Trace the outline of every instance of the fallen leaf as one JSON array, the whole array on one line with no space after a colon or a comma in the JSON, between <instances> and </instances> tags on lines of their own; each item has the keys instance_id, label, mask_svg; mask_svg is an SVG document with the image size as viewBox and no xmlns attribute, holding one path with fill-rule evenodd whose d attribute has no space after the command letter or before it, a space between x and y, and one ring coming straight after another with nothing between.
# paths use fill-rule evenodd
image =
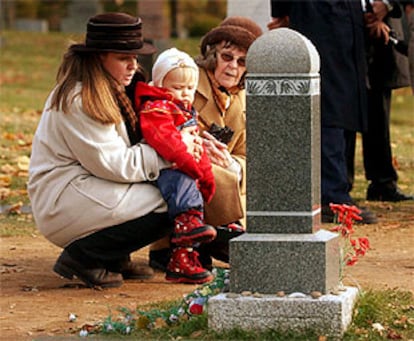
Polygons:
<instances>
[{"instance_id":1,"label":"fallen leaf","mask_svg":"<svg viewBox=\"0 0 414 341\"><path fill-rule=\"evenodd\" d=\"M148 329L150 324L150 320L145 316L139 316L135 324L136 328L139 329Z\"/></svg>"},{"instance_id":2,"label":"fallen leaf","mask_svg":"<svg viewBox=\"0 0 414 341\"><path fill-rule=\"evenodd\" d=\"M23 156L19 156L17 160L17 165L19 170L24 171L28 171L29 169L30 158L28 156L24 155Z\"/></svg>"},{"instance_id":3,"label":"fallen leaf","mask_svg":"<svg viewBox=\"0 0 414 341\"><path fill-rule=\"evenodd\" d=\"M4 134L3 132L3 138L7 140L15 140L16 137L15 134L9 132L5 132Z\"/></svg>"},{"instance_id":4,"label":"fallen leaf","mask_svg":"<svg viewBox=\"0 0 414 341\"><path fill-rule=\"evenodd\" d=\"M403 315L400 319L394 320L393 324L396 326L402 326L406 324L408 319L407 316Z\"/></svg>"},{"instance_id":5,"label":"fallen leaf","mask_svg":"<svg viewBox=\"0 0 414 341\"><path fill-rule=\"evenodd\" d=\"M392 159L392 163L395 169L398 170L400 169L400 166L396 157L394 156Z\"/></svg>"},{"instance_id":6,"label":"fallen leaf","mask_svg":"<svg viewBox=\"0 0 414 341\"><path fill-rule=\"evenodd\" d=\"M372 325L372 329L376 331L381 332L385 330L385 328L379 323L373 323Z\"/></svg>"},{"instance_id":7,"label":"fallen leaf","mask_svg":"<svg viewBox=\"0 0 414 341\"><path fill-rule=\"evenodd\" d=\"M93 330L97 328L97 326L92 324L87 323L85 324L81 327L82 330L86 330L89 333L93 331Z\"/></svg>"},{"instance_id":8,"label":"fallen leaf","mask_svg":"<svg viewBox=\"0 0 414 341\"><path fill-rule=\"evenodd\" d=\"M120 298L121 297L125 297L127 298L131 297L129 294L125 293L119 293Z\"/></svg>"},{"instance_id":9,"label":"fallen leaf","mask_svg":"<svg viewBox=\"0 0 414 341\"><path fill-rule=\"evenodd\" d=\"M159 317L154 321L154 329L164 328L168 326L166 322L163 318Z\"/></svg>"},{"instance_id":10,"label":"fallen leaf","mask_svg":"<svg viewBox=\"0 0 414 341\"><path fill-rule=\"evenodd\" d=\"M368 330L367 330L363 328L357 328L355 331L355 335L365 335L369 333Z\"/></svg>"},{"instance_id":11,"label":"fallen leaf","mask_svg":"<svg viewBox=\"0 0 414 341\"><path fill-rule=\"evenodd\" d=\"M69 313L68 316L68 320L69 322L73 322L76 321L77 317L77 315L73 313Z\"/></svg>"},{"instance_id":12,"label":"fallen leaf","mask_svg":"<svg viewBox=\"0 0 414 341\"><path fill-rule=\"evenodd\" d=\"M198 338L202 336L203 332L204 331L199 330L197 331L193 331L195 332L191 333L190 337L193 338Z\"/></svg>"},{"instance_id":13,"label":"fallen leaf","mask_svg":"<svg viewBox=\"0 0 414 341\"><path fill-rule=\"evenodd\" d=\"M7 210L8 213L11 214L17 214L17 215L21 214L21 208L23 205L23 203L21 202L15 204L10 206Z\"/></svg>"},{"instance_id":14,"label":"fallen leaf","mask_svg":"<svg viewBox=\"0 0 414 341\"><path fill-rule=\"evenodd\" d=\"M11 192L12 191L8 188L6 188L2 187L1 189L0 187L0 199L3 200L10 196Z\"/></svg>"},{"instance_id":15,"label":"fallen leaf","mask_svg":"<svg viewBox=\"0 0 414 341\"><path fill-rule=\"evenodd\" d=\"M0 169L2 173L7 174L14 174L16 172L16 168L13 166L9 164L4 164L6 165L3 165Z\"/></svg>"},{"instance_id":16,"label":"fallen leaf","mask_svg":"<svg viewBox=\"0 0 414 341\"><path fill-rule=\"evenodd\" d=\"M22 291L29 292L37 292L39 291L36 286L33 286L26 285L22 286Z\"/></svg>"},{"instance_id":17,"label":"fallen leaf","mask_svg":"<svg viewBox=\"0 0 414 341\"><path fill-rule=\"evenodd\" d=\"M24 170L19 170L16 175L19 177L28 177L28 173L29 175L28 171Z\"/></svg>"},{"instance_id":18,"label":"fallen leaf","mask_svg":"<svg viewBox=\"0 0 414 341\"><path fill-rule=\"evenodd\" d=\"M390 329L387 334L387 338L393 340L403 339L402 338L402 336L395 331L391 329Z\"/></svg>"},{"instance_id":19,"label":"fallen leaf","mask_svg":"<svg viewBox=\"0 0 414 341\"><path fill-rule=\"evenodd\" d=\"M0 175L0 187L10 187L12 179L11 176L5 175L1 174L3 175Z\"/></svg>"}]
</instances>

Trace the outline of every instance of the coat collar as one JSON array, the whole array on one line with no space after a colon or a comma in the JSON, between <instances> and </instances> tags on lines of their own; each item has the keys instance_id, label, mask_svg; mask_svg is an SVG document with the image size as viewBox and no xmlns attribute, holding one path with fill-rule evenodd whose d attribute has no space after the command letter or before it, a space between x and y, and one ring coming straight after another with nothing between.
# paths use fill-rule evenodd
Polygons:
<instances>
[{"instance_id":1,"label":"coat collar","mask_svg":"<svg viewBox=\"0 0 414 341\"><path fill-rule=\"evenodd\" d=\"M197 90L201 96L202 95L206 100L213 97L212 90L210 84L209 78L208 78L206 70L203 68L199 68L199 81Z\"/></svg>"}]
</instances>

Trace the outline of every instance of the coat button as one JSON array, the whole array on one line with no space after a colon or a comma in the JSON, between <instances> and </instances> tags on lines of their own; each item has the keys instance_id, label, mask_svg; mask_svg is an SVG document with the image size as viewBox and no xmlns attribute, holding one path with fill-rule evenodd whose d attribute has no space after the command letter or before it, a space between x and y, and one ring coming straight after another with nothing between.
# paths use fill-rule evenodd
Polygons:
<instances>
[{"instance_id":1,"label":"coat button","mask_svg":"<svg viewBox=\"0 0 414 341\"><path fill-rule=\"evenodd\" d=\"M148 174L149 181L150 180L154 180L156 176L155 173L151 172Z\"/></svg>"}]
</instances>

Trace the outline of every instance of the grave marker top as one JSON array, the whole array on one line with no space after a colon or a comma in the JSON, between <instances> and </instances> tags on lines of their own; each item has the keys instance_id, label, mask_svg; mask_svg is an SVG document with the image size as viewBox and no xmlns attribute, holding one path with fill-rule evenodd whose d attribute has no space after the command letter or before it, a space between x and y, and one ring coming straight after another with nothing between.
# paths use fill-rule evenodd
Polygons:
<instances>
[{"instance_id":1,"label":"grave marker top","mask_svg":"<svg viewBox=\"0 0 414 341\"><path fill-rule=\"evenodd\" d=\"M256 39L249 49L246 60L249 73L262 74L270 73L273 74L311 74L318 73L320 68L319 54L313 44L304 36L295 31L288 28L278 28L270 31Z\"/></svg>"}]
</instances>

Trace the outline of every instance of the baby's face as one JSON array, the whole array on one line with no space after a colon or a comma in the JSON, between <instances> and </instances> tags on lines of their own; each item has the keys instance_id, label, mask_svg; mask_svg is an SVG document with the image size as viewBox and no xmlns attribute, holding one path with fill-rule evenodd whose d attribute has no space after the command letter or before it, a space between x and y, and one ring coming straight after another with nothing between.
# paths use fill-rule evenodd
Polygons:
<instances>
[{"instance_id":1,"label":"baby's face","mask_svg":"<svg viewBox=\"0 0 414 341\"><path fill-rule=\"evenodd\" d=\"M191 106L194 100L195 93L197 85L196 80L196 73L192 68L176 68L167 73L167 74L164 78L162 86L168 90L175 98L183 102L187 107Z\"/></svg>"}]
</instances>

